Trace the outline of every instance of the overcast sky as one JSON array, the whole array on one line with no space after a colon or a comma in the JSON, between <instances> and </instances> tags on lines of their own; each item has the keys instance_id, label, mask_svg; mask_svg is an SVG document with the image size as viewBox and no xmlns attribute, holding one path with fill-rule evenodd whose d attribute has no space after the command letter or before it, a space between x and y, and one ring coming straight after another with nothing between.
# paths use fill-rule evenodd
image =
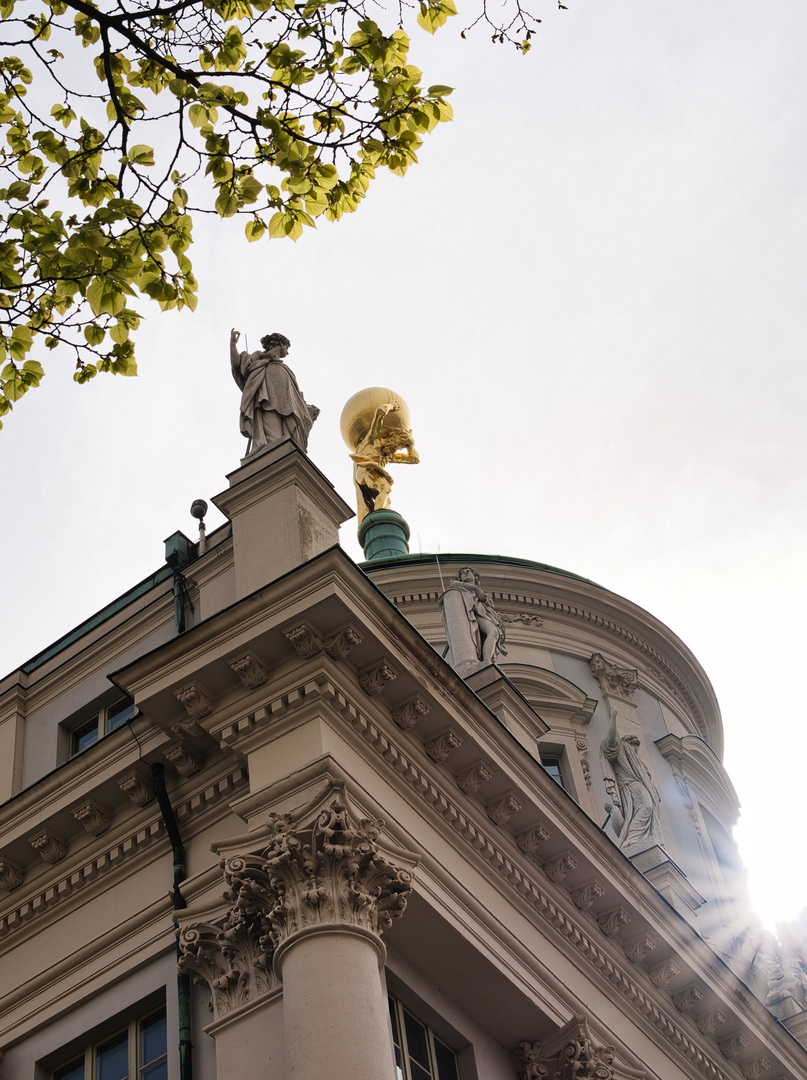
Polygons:
<instances>
[{"instance_id":1,"label":"overcast sky","mask_svg":"<svg viewBox=\"0 0 807 1080\"><path fill-rule=\"evenodd\" d=\"M713 681L724 715L727 766L744 804L739 837L758 908L767 921L796 914L807 898L803 797L807 739L801 689L805 670L807 397L805 308L807 196L807 3L790 0L765 5L738 0L569 0L566 12L544 0L533 51L524 58L479 32L462 42L457 24L414 46L411 58L434 81L454 86L455 122L434 132L407 178L381 177L357 214L291 242L245 244L242 221L205 221L196 231L197 313L149 313L139 336L140 379L99 377L86 387L74 387L70 360L47 354L49 376L14 411L0 437L5 517L0 535L4 616L0 623L0 667L8 672L163 563L162 539L179 528L194 536L190 502L221 492L244 450L228 359L228 329L238 326L255 349L262 334L277 329L292 338L290 362L309 401L322 407L308 452L352 504L350 465L337 426L343 403L366 385L390 385L408 401L422 465L397 469L393 505L411 522L413 550L510 554L552 564L590 578L654 612L690 646ZM343 528L345 549L359 557L354 527Z\"/></svg>"}]
</instances>

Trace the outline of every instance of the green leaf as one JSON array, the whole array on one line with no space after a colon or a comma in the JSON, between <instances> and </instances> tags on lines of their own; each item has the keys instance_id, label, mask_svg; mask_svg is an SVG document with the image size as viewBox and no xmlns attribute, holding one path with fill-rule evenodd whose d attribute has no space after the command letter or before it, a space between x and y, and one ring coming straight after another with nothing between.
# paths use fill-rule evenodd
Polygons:
<instances>
[{"instance_id":1,"label":"green leaf","mask_svg":"<svg viewBox=\"0 0 807 1080\"><path fill-rule=\"evenodd\" d=\"M245 227L245 234L248 241L253 242L261 238L266 230L265 224L260 220L256 218L249 221Z\"/></svg>"},{"instance_id":2,"label":"green leaf","mask_svg":"<svg viewBox=\"0 0 807 1080\"><path fill-rule=\"evenodd\" d=\"M100 326L93 323L84 327L84 335L88 343L93 346L99 345L103 342L105 335L105 330Z\"/></svg>"},{"instance_id":3,"label":"green leaf","mask_svg":"<svg viewBox=\"0 0 807 1080\"><path fill-rule=\"evenodd\" d=\"M155 162L153 148L144 144L137 144L129 149L125 159L131 164L138 165L146 167L153 166Z\"/></svg>"}]
</instances>

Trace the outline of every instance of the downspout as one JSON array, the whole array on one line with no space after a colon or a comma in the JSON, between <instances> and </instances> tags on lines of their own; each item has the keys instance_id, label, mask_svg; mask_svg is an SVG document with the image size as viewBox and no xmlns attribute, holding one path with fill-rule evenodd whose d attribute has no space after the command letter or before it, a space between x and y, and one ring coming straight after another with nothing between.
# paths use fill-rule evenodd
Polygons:
<instances>
[{"instance_id":1,"label":"downspout","mask_svg":"<svg viewBox=\"0 0 807 1080\"><path fill-rule=\"evenodd\" d=\"M172 895L174 911L186 909L186 902L181 892L180 885L186 878L185 851L171 803L166 789L163 764L158 763L151 764L154 790L172 848L173 856L173 884ZM190 975L177 971L177 997L178 1009L180 1080L192 1080L192 1052L190 994ZM181 957L178 940L177 942L177 960Z\"/></svg>"}]
</instances>

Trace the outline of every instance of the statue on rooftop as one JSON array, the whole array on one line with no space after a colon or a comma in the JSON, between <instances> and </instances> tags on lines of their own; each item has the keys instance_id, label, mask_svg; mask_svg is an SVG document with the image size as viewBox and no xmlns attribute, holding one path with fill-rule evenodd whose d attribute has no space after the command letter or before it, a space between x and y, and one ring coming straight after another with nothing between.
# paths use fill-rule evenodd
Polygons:
<instances>
[{"instance_id":1,"label":"statue on rooftop","mask_svg":"<svg viewBox=\"0 0 807 1080\"><path fill-rule=\"evenodd\" d=\"M618 738L616 721L618 712L612 709L608 732L601 745L600 755L606 792L610 800L604 806L619 845L627 855L635 854L654 845L663 845L659 813L660 797L649 770L637 753L641 741L633 734Z\"/></svg>"},{"instance_id":2,"label":"statue on rooftop","mask_svg":"<svg viewBox=\"0 0 807 1080\"><path fill-rule=\"evenodd\" d=\"M373 511L390 508L390 495L394 479L384 467L391 463L419 464L419 456L415 448L408 407L401 397L387 388L372 387L353 395L344 407L340 423L343 439L351 452L350 457L354 464L354 485L356 490L359 525Z\"/></svg>"},{"instance_id":3,"label":"statue on rooftop","mask_svg":"<svg viewBox=\"0 0 807 1080\"><path fill-rule=\"evenodd\" d=\"M463 678L479 669L495 662L500 653L506 655L504 625L495 608L492 600L481 586L479 574L471 567L462 567L440 598L440 606L447 639L450 647L450 663Z\"/></svg>"},{"instance_id":4,"label":"statue on rooftop","mask_svg":"<svg viewBox=\"0 0 807 1080\"><path fill-rule=\"evenodd\" d=\"M237 345L241 333L233 328L230 338L230 355L233 378L242 392L240 408L240 430L249 440L246 456L254 455L273 443L288 436L306 452L310 430L320 411L317 407L306 403L293 372L283 361L288 354L291 342L283 335L275 332L261 338L262 350L254 352L239 352Z\"/></svg>"}]
</instances>

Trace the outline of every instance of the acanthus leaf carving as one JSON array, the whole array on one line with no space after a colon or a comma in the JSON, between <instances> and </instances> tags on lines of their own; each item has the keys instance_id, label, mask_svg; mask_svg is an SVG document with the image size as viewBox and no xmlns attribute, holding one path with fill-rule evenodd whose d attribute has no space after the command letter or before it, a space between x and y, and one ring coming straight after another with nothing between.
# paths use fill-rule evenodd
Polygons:
<instances>
[{"instance_id":1,"label":"acanthus leaf carving","mask_svg":"<svg viewBox=\"0 0 807 1080\"><path fill-rule=\"evenodd\" d=\"M712 1036L720 1025L726 1022L726 1016L719 1010L715 1010L698 1018L696 1022L698 1028L705 1036Z\"/></svg>"},{"instance_id":2,"label":"acanthus leaf carving","mask_svg":"<svg viewBox=\"0 0 807 1080\"><path fill-rule=\"evenodd\" d=\"M370 696L376 696L381 694L388 683L394 680L398 673L386 659L382 659L369 667L359 675L359 682L363 690Z\"/></svg>"},{"instance_id":3,"label":"acanthus leaf carving","mask_svg":"<svg viewBox=\"0 0 807 1080\"><path fill-rule=\"evenodd\" d=\"M244 687L254 689L266 683L270 675L255 653L250 650L228 660L228 665L238 677Z\"/></svg>"},{"instance_id":4,"label":"acanthus leaf carving","mask_svg":"<svg viewBox=\"0 0 807 1080\"><path fill-rule=\"evenodd\" d=\"M28 838L28 842L44 861L52 865L61 860L67 854L67 848L63 841L50 830L46 828Z\"/></svg>"},{"instance_id":5,"label":"acanthus leaf carving","mask_svg":"<svg viewBox=\"0 0 807 1080\"><path fill-rule=\"evenodd\" d=\"M596 900L604 895L606 891L604 886L598 881L594 880L572 891L571 896L574 903L581 910L586 910L590 908Z\"/></svg>"},{"instance_id":6,"label":"acanthus leaf carving","mask_svg":"<svg viewBox=\"0 0 807 1080\"><path fill-rule=\"evenodd\" d=\"M491 770L481 759L461 772L456 776L456 780L459 787L466 795L473 795L478 791L482 784L491 780L493 774Z\"/></svg>"},{"instance_id":7,"label":"acanthus leaf carving","mask_svg":"<svg viewBox=\"0 0 807 1080\"><path fill-rule=\"evenodd\" d=\"M654 985L661 989L666 989L670 981L675 977L680 974L680 968L672 959L668 959L653 967L649 972L650 978Z\"/></svg>"},{"instance_id":8,"label":"acanthus leaf carving","mask_svg":"<svg viewBox=\"0 0 807 1080\"><path fill-rule=\"evenodd\" d=\"M116 778L116 782L121 789L136 806L144 807L156 797L150 775L144 767L138 766Z\"/></svg>"},{"instance_id":9,"label":"acanthus leaf carving","mask_svg":"<svg viewBox=\"0 0 807 1080\"><path fill-rule=\"evenodd\" d=\"M538 851L542 844L549 838L550 833L540 822L530 828L523 830L516 835L516 842L521 851L533 859L537 858Z\"/></svg>"},{"instance_id":10,"label":"acanthus leaf carving","mask_svg":"<svg viewBox=\"0 0 807 1080\"><path fill-rule=\"evenodd\" d=\"M600 653L596 653L591 656L589 663L591 670L605 694L613 695L631 703L636 703L633 695L639 684L638 670L634 669L623 668L606 660Z\"/></svg>"},{"instance_id":11,"label":"acanthus leaf carving","mask_svg":"<svg viewBox=\"0 0 807 1080\"><path fill-rule=\"evenodd\" d=\"M619 905L613 909L601 915L597 920L601 930L606 936L611 937L617 934L623 926L629 924L631 920L631 914Z\"/></svg>"},{"instance_id":12,"label":"acanthus leaf carving","mask_svg":"<svg viewBox=\"0 0 807 1080\"><path fill-rule=\"evenodd\" d=\"M522 1041L513 1053L517 1068L518 1080L643 1080L645 1074L616 1063L615 1047L608 1045L600 1045L593 1040L585 1016L576 1016L554 1036L541 1042Z\"/></svg>"},{"instance_id":13,"label":"acanthus leaf carving","mask_svg":"<svg viewBox=\"0 0 807 1080\"><path fill-rule=\"evenodd\" d=\"M507 791L487 804L486 809L487 814L490 820L499 825L504 825L514 813L520 812L522 804L513 791Z\"/></svg>"},{"instance_id":14,"label":"acanthus leaf carving","mask_svg":"<svg viewBox=\"0 0 807 1080\"><path fill-rule=\"evenodd\" d=\"M420 717L428 714L429 710L428 704L416 695L408 701L392 710L392 717L395 723L403 730L408 730L416 725Z\"/></svg>"},{"instance_id":15,"label":"acanthus leaf carving","mask_svg":"<svg viewBox=\"0 0 807 1080\"><path fill-rule=\"evenodd\" d=\"M657 942L650 935L642 934L627 944L625 948L625 955L634 963L642 963L648 953L654 950L657 946Z\"/></svg>"},{"instance_id":16,"label":"acanthus leaf carving","mask_svg":"<svg viewBox=\"0 0 807 1080\"><path fill-rule=\"evenodd\" d=\"M187 778L198 772L201 767L201 758L188 744L180 740L179 742L167 747L163 751L164 756L172 764L182 776Z\"/></svg>"},{"instance_id":17,"label":"acanthus leaf carving","mask_svg":"<svg viewBox=\"0 0 807 1080\"><path fill-rule=\"evenodd\" d=\"M581 767L586 785L587 789L590 790L592 786L590 764L588 758L588 745L586 736L580 736L576 738L576 746L579 753Z\"/></svg>"},{"instance_id":18,"label":"acanthus leaf carving","mask_svg":"<svg viewBox=\"0 0 807 1080\"><path fill-rule=\"evenodd\" d=\"M452 750L461 746L463 741L462 737L453 729L449 728L448 729L426 742L424 746L425 751L432 760L439 763L445 761L449 756Z\"/></svg>"},{"instance_id":19,"label":"acanthus leaf carving","mask_svg":"<svg viewBox=\"0 0 807 1080\"><path fill-rule=\"evenodd\" d=\"M21 885L24 879L24 874L15 864L4 857L0 857L0 886L8 891L12 891Z\"/></svg>"},{"instance_id":20,"label":"acanthus leaf carving","mask_svg":"<svg viewBox=\"0 0 807 1080\"><path fill-rule=\"evenodd\" d=\"M302 623L284 632L285 636L300 656L310 658L317 655L323 651L323 639L306 623Z\"/></svg>"},{"instance_id":21,"label":"acanthus leaf carving","mask_svg":"<svg viewBox=\"0 0 807 1080\"><path fill-rule=\"evenodd\" d=\"M771 1063L767 1058L761 1056L740 1066L746 1080L761 1080L762 1074L770 1069Z\"/></svg>"},{"instance_id":22,"label":"acanthus leaf carving","mask_svg":"<svg viewBox=\"0 0 807 1080\"><path fill-rule=\"evenodd\" d=\"M94 800L87 800L82 804L73 808L71 812L74 817L90 835L99 836L109 828L109 817L98 805Z\"/></svg>"},{"instance_id":23,"label":"acanthus leaf carving","mask_svg":"<svg viewBox=\"0 0 807 1080\"><path fill-rule=\"evenodd\" d=\"M526 1041L521 1041L513 1052L513 1056L517 1068L518 1080L552 1080L554 1069L554 1064L543 1057L541 1041L530 1042Z\"/></svg>"},{"instance_id":24,"label":"acanthus leaf carving","mask_svg":"<svg viewBox=\"0 0 807 1080\"><path fill-rule=\"evenodd\" d=\"M673 995L673 1003L678 1010L685 1013L689 1013L694 1006L703 999L703 992L698 986L694 984Z\"/></svg>"},{"instance_id":25,"label":"acanthus leaf carving","mask_svg":"<svg viewBox=\"0 0 807 1080\"><path fill-rule=\"evenodd\" d=\"M718 1046L723 1056L730 1060L737 1059L748 1046L749 1041L746 1035L739 1031L718 1042Z\"/></svg>"},{"instance_id":26,"label":"acanthus leaf carving","mask_svg":"<svg viewBox=\"0 0 807 1080\"><path fill-rule=\"evenodd\" d=\"M191 721L196 722L213 712L213 700L206 688L199 681L193 681L174 691L174 695L183 707Z\"/></svg>"},{"instance_id":27,"label":"acanthus leaf carving","mask_svg":"<svg viewBox=\"0 0 807 1080\"><path fill-rule=\"evenodd\" d=\"M569 851L565 851L544 863L543 868L548 878L555 883L560 883L565 879L568 873L577 868L577 862Z\"/></svg>"},{"instance_id":28,"label":"acanthus leaf carving","mask_svg":"<svg viewBox=\"0 0 807 1080\"><path fill-rule=\"evenodd\" d=\"M323 649L330 658L336 661L340 661L345 659L353 647L360 644L362 639L360 634L351 626L347 626L324 641Z\"/></svg>"}]
</instances>

